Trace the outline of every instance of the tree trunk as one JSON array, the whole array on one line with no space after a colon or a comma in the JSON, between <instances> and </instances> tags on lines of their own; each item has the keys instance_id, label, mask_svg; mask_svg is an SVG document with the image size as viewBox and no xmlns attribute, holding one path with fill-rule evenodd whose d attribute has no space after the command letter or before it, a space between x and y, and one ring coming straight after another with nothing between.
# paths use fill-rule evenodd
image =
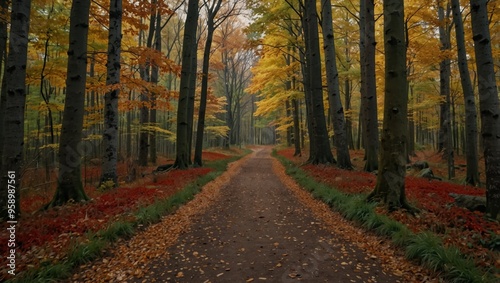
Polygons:
<instances>
[{"instance_id":1,"label":"tree trunk","mask_svg":"<svg viewBox=\"0 0 500 283\"><path fill-rule=\"evenodd\" d=\"M1 82L0 95L0 125L2 125L0 129L0 171L2 168L3 151L4 141L4 128L3 126L5 116L6 102L7 98L6 83L6 78L5 74L6 72L7 50L7 41L8 35L7 26L8 24L6 20L2 20L0 23L0 68L3 66ZM0 0L0 10L6 14L8 10L10 1L4 0ZM2 176L0 173L0 178ZM2 196L0 193L0 197Z\"/></svg>"},{"instance_id":2,"label":"tree trunk","mask_svg":"<svg viewBox=\"0 0 500 283\"><path fill-rule=\"evenodd\" d=\"M58 184L56 192L53 199L46 207L50 207L62 205L71 200L75 202L86 201L89 199L83 189L81 178L81 159L84 149L82 142L82 137L86 83L87 59L87 43L89 19L90 0L73 0L71 9L68 58L66 88L66 95L60 140L59 149L59 165Z\"/></svg>"},{"instance_id":3,"label":"tree trunk","mask_svg":"<svg viewBox=\"0 0 500 283\"><path fill-rule=\"evenodd\" d=\"M321 63L319 43L318 22L318 17L315 0L305 0L305 20L304 33L306 40L306 72L308 72L309 88L309 92L311 104L312 131L311 135L314 135L314 143L315 151L311 153L309 160L313 164L332 164L336 163L331 151L326 124L323 100L323 93L321 75Z\"/></svg>"},{"instance_id":4,"label":"tree trunk","mask_svg":"<svg viewBox=\"0 0 500 283\"><path fill-rule=\"evenodd\" d=\"M474 44L478 77L478 86L480 102L480 106L482 135L484 150L484 156L486 168L486 188L487 210L493 218L497 218L500 208L500 104L496 82L493 58L492 53L487 6L487 0L471 1L471 15Z\"/></svg>"},{"instance_id":5,"label":"tree trunk","mask_svg":"<svg viewBox=\"0 0 500 283\"><path fill-rule=\"evenodd\" d=\"M1 102L4 110L4 120L2 120L3 136L3 152L1 165L0 214L1 218L7 220L16 220L20 212L20 186L23 157L24 133L25 106L27 90L26 89L26 72L28 40L30 16L30 0L12 1L11 19L10 26L9 49L4 76L5 80L5 95L6 100ZM7 196L14 195L14 199Z\"/></svg>"},{"instance_id":6,"label":"tree trunk","mask_svg":"<svg viewBox=\"0 0 500 283\"><path fill-rule=\"evenodd\" d=\"M182 63L180 87L177 116L176 155L174 166L181 169L185 169L188 168L190 162L189 158L190 154L189 129L189 101L191 92L192 80L196 80L196 69L193 65L193 57L196 57L196 37L198 21L198 0L189 0L184 32L182 54Z\"/></svg>"},{"instance_id":7,"label":"tree trunk","mask_svg":"<svg viewBox=\"0 0 500 283\"><path fill-rule=\"evenodd\" d=\"M376 44L375 37L374 0L361 0L364 4L360 13L364 13L364 34L360 34L364 37L363 43L364 55L362 59L362 65L364 65L364 76L362 79L363 88L362 97L363 125L362 129L364 133L364 139L366 163L365 162L364 170L370 172L378 169L378 159L379 137L378 127L377 106L376 84L375 61L375 50Z\"/></svg>"},{"instance_id":8,"label":"tree trunk","mask_svg":"<svg viewBox=\"0 0 500 283\"><path fill-rule=\"evenodd\" d=\"M158 127L157 118L157 104L156 106L157 93L151 93L151 107L149 115L149 124L153 127L150 132L150 146L149 150L151 163L156 165L157 159L157 144L156 140L157 134L156 128ZM160 53L162 52L162 48L161 41L162 38L161 33L161 11L158 11L156 17L155 32L154 49ZM159 79L159 70L158 63L152 64L151 77L151 81L154 85L158 85Z\"/></svg>"},{"instance_id":9,"label":"tree trunk","mask_svg":"<svg viewBox=\"0 0 500 283\"><path fill-rule=\"evenodd\" d=\"M294 156L301 156L300 137L300 130L299 111L299 107L297 99L292 99L293 112L293 116L294 128L293 126L294 132L294 146L295 150L294 152Z\"/></svg>"},{"instance_id":10,"label":"tree trunk","mask_svg":"<svg viewBox=\"0 0 500 283\"><path fill-rule=\"evenodd\" d=\"M447 160L448 170L448 179L451 179L454 175L454 158L452 136L450 106L450 89L451 63L449 58L445 58L440 63L440 94L441 98L440 111L440 127L438 137L438 151L443 152L443 159ZM449 26L448 21L450 8L447 6L447 11L445 16L445 11L441 4L439 4L438 11L438 15L440 23L439 31L441 47L441 51L449 51L451 48Z\"/></svg>"},{"instance_id":11,"label":"tree trunk","mask_svg":"<svg viewBox=\"0 0 500 283\"><path fill-rule=\"evenodd\" d=\"M198 118L197 131L195 146L194 165L202 167L202 158L203 140L205 124L206 108L207 104L208 92L208 87L209 71L211 48L213 40L213 35L216 27L215 26L214 19L223 1L219 0L216 6L209 7L207 11L208 12L207 27L207 36L204 49L202 68L202 78L201 87L200 102Z\"/></svg>"},{"instance_id":12,"label":"tree trunk","mask_svg":"<svg viewBox=\"0 0 500 283\"><path fill-rule=\"evenodd\" d=\"M290 147L292 144L292 130L293 130L291 126L288 126L286 130L286 141L287 147ZM285 101L285 109L287 121L292 117L292 115L290 101L291 100L287 99ZM288 81L286 82L285 91L290 91L291 89L291 82Z\"/></svg>"},{"instance_id":13,"label":"tree trunk","mask_svg":"<svg viewBox=\"0 0 500 283\"><path fill-rule=\"evenodd\" d=\"M466 152L467 168L466 183L473 185L479 184L478 159L478 152L477 135L478 131L477 126L477 116L475 99L467 62L467 57L464 34L464 30L460 8L460 4L458 0L451 0L452 5L453 17L455 27L458 57L458 65L460 74L462 89L464 96L465 110ZM456 139L459 135L455 135Z\"/></svg>"},{"instance_id":14,"label":"tree trunk","mask_svg":"<svg viewBox=\"0 0 500 283\"><path fill-rule=\"evenodd\" d=\"M117 167L118 149L118 129L119 121L118 102L120 91L119 87L120 81L120 70L121 66L120 61L121 48L122 4L122 0L111 0L110 3L108 41L107 64L106 62L107 70L106 86L112 88L104 95L104 125L103 140L104 154L102 157L102 173L100 181L100 185L106 182L113 182L114 186L118 185Z\"/></svg>"},{"instance_id":15,"label":"tree trunk","mask_svg":"<svg viewBox=\"0 0 500 283\"><path fill-rule=\"evenodd\" d=\"M345 169L352 169L348 146L344 112L340 96L339 80L335 52L335 43L333 27L331 4L330 0L322 0L322 23L326 70L328 93L328 97L335 137L334 141L337 149L337 167Z\"/></svg>"},{"instance_id":16,"label":"tree trunk","mask_svg":"<svg viewBox=\"0 0 500 283\"><path fill-rule=\"evenodd\" d=\"M407 129L408 124L407 119L407 106L408 100L406 88L407 87L406 72L406 54L404 28L404 0L386 0L384 3L384 30L385 56L385 92L383 129L381 143L381 150L380 163L376 186L373 192L369 195L368 200L380 200L387 204L388 208L392 210L398 209L403 207L410 208L406 201L405 188Z\"/></svg>"}]
</instances>

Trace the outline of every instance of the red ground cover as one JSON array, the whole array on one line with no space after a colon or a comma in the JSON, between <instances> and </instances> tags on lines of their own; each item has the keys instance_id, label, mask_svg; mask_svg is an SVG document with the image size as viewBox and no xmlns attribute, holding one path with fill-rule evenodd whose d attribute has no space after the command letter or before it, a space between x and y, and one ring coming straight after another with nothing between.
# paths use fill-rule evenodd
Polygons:
<instances>
[{"instance_id":1,"label":"red ground cover","mask_svg":"<svg viewBox=\"0 0 500 283\"><path fill-rule=\"evenodd\" d=\"M192 181L210 172L212 168L193 168L188 170L174 170L153 176L149 175L133 184L102 192L91 186L86 186L86 192L93 201L83 204L70 204L45 211L36 211L50 200L54 192L54 188L47 190L34 190L30 193L24 193L21 199L22 216L18 221L16 236L17 247L16 251L19 257L16 262L16 274L30 266L35 266L47 259L58 259L62 257L70 244L82 240L82 236L88 232L94 232L104 228L121 218L132 217L129 213L142 206L150 204L158 199L167 198ZM230 157L220 153L203 152L204 160L218 160ZM7 223L1 223L0 243L8 243ZM2 256L0 272L0 282L6 273L6 258ZM0 245L0 254L7 255L7 245Z\"/></svg>"},{"instance_id":2,"label":"red ground cover","mask_svg":"<svg viewBox=\"0 0 500 283\"><path fill-rule=\"evenodd\" d=\"M454 199L449 195L450 193L485 196L485 189L428 179L408 176L405 183L406 194L410 203L420 209L421 213L415 217L401 211L390 213L383 207L378 207L377 212L387 215L403 223L415 232L424 231L433 231L442 237L445 243L459 247L463 252L473 257L477 264L486 268L493 266L500 269L500 261L498 253L487 249L482 244L491 240L490 231L500 235L500 224L486 219L482 213L475 212L453 205ZM325 183L346 193L350 194L371 192L375 186L376 180L376 175L358 170L343 170L334 166L314 165L305 165L300 167L318 181ZM290 148L278 151L278 153L299 165L305 161L304 157L293 157L294 150ZM354 151L352 155L356 159L362 159L362 155Z\"/></svg>"}]
</instances>

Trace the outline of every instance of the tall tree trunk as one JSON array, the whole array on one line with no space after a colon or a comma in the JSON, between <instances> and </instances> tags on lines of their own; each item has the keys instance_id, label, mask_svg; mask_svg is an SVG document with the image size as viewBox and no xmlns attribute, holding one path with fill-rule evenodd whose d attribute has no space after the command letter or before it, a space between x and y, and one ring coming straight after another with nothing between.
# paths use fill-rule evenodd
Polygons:
<instances>
[{"instance_id":1,"label":"tall tree trunk","mask_svg":"<svg viewBox=\"0 0 500 283\"><path fill-rule=\"evenodd\" d=\"M405 188L407 129L408 125L407 118L407 110L408 98L406 88L407 86L406 71L406 48L404 30L404 0L384 0L384 30L385 56L385 87L384 118L381 144L381 148L379 169L376 186L373 192L369 195L368 200L380 200L386 203L389 209L392 210L403 207L410 208L406 201Z\"/></svg>"},{"instance_id":2,"label":"tall tree trunk","mask_svg":"<svg viewBox=\"0 0 500 283\"><path fill-rule=\"evenodd\" d=\"M198 21L198 0L189 0L188 5L188 9L185 26L182 53L182 64L180 88L177 116L177 136L176 146L177 144L175 166L181 169L186 169L189 165L190 148L189 135L189 102L192 84L192 80L196 80L196 69L193 65L193 57L196 57L196 37Z\"/></svg>"},{"instance_id":3,"label":"tall tree trunk","mask_svg":"<svg viewBox=\"0 0 500 283\"><path fill-rule=\"evenodd\" d=\"M1 19L0 22L0 68L3 66L1 81L0 96L0 125L2 125L0 129L0 171L2 168L3 151L4 141L4 128L3 126L5 116L6 102L7 98L6 83L6 79L5 72L6 74L7 48L7 43L8 33L7 28L8 24L7 19ZM4 0L0 0L0 13L7 15L10 1ZM1 179L1 173L0 176Z\"/></svg>"},{"instance_id":4,"label":"tall tree trunk","mask_svg":"<svg viewBox=\"0 0 500 283\"><path fill-rule=\"evenodd\" d=\"M486 168L486 188L487 210L493 218L497 218L500 210L500 120L500 104L495 76L494 63L492 53L487 6L487 0L471 0L471 15L474 44L478 77L478 86L480 102L481 123L484 152L484 156Z\"/></svg>"},{"instance_id":5,"label":"tall tree trunk","mask_svg":"<svg viewBox=\"0 0 500 283\"><path fill-rule=\"evenodd\" d=\"M87 61L87 44L89 21L90 0L73 0L70 17L70 28L66 88L66 95L60 140L59 149L59 164L58 185L53 199L47 206L49 207L62 205L71 200L77 202L89 200L83 189L81 178L81 159L84 148L82 142L82 137L86 83Z\"/></svg>"},{"instance_id":6,"label":"tall tree trunk","mask_svg":"<svg viewBox=\"0 0 500 283\"><path fill-rule=\"evenodd\" d=\"M374 0L361 0L364 4L360 13L364 13L364 33L359 36L365 37L363 41L364 56L361 64L364 65L364 76L362 79L363 88L362 97L363 125L362 129L364 133L365 156L366 160L364 170L370 172L378 169L378 159L379 137L378 127L377 106L376 81L375 64L375 46L376 48L375 33L374 4Z\"/></svg>"},{"instance_id":7,"label":"tall tree trunk","mask_svg":"<svg viewBox=\"0 0 500 283\"><path fill-rule=\"evenodd\" d=\"M292 132L293 128L290 126L288 126L286 130L286 141L287 147L290 147L292 144ZM292 117L292 115L290 101L291 100L287 99L285 101L285 109L287 121ZM286 84L285 89L286 91L290 91L291 89L291 82L288 81L284 84Z\"/></svg>"},{"instance_id":8,"label":"tall tree trunk","mask_svg":"<svg viewBox=\"0 0 500 283\"><path fill-rule=\"evenodd\" d=\"M200 103L198 117L197 132L195 146L194 165L202 167L202 158L203 140L205 124L206 108L207 105L209 70L211 49L215 27L214 19L219 9L222 1L217 1L217 6L213 6L208 9L207 30L207 36L204 49L202 68L202 79L201 86Z\"/></svg>"},{"instance_id":9,"label":"tall tree trunk","mask_svg":"<svg viewBox=\"0 0 500 283\"><path fill-rule=\"evenodd\" d=\"M454 175L454 156L452 138L450 104L450 90L451 62L449 58L445 58L440 63L440 94L441 98L440 107L440 127L438 137L438 151L443 152L443 158L447 161L448 169L448 176L450 180ZM451 49L450 36L450 26L448 22L450 8L448 4L446 11L447 14L439 1L438 14L440 24L439 31L441 47L441 51L448 51Z\"/></svg>"},{"instance_id":10,"label":"tall tree trunk","mask_svg":"<svg viewBox=\"0 0 500 283\"><path fill-rule=\"evenodd\" d=\"M140 110L140 122L141 128L139 142L139 166L147 166L148 162L148 156L150 145L149 136L150 138L149 130L151 125L150 124L149 110L151 107L151 97L152 95L148 89L143 89L141 93L141 97L140 99L142 103ZM153 40L155 32L157 9L156 5L157 1L153 0L151 9L148 35L146 41L146 48L151 49L153 44ZM151 82L151 58L146 58L146 62L139 67L141 79L146 82ZM149 129L145 130L144 128Z\"/></svg>"},{"instance_id":11,"label":"tall tree trunk","mask_svg":"<svg viewBox=\"0 0 500 283\"><path fill-rule=\"evenodd\" d=\"M0 216L2 219L15 221L20 213L20 186L23 157L24 133L25 106L27 90L26 89L26 73L28 41L31 0L19 0L12 2L10 28L9 47L4 76L5 80L6 100L2 102L5 113L2 123L3 133L3 150L0 175L1 176L0 183L1 187L0 192ZM7 196L14 195L14 199Z\"/></svg>"},{"instance_id":12,"label":"tall tree trunk","mask_svg":"<svg viewBox=\"0 0 500 283\"><path fill-rule=\"evenodd\" d=\"M131 158L132 156L132 113L133 109L129 109L127 112L126 117L127 122L126 123L126 154L127 158ZM129 91L129 95L128 97L129 101L132 101L132 90Z\"/></svg>"},{"instance_id":13,"label":"tall tree trunk","mask_svg":"<svg viewBox=\"0 0 500 283\"><path fill-rule=\"evenodd\" d=\"M349 149L354 149L353 129L352 120L352 115L348 115L347 117L346 115L346 129L347 141ZM344 88L345 106L346 112L349 112L351 108L351 82L347 77L344 81Z\"/></svg>"},{"instance_id":14,"label":"tall tree trunk","mask_svg":"<svg viewBox=\"0 0 500 283\"><path fill-rule=\"evenodd\" d=\"M311 100L312 122L312 127L315 145L316 150L311 155L309 159L312 164L332 164L336 163L331 150L326 127L325 110L323 103L323 87L321 79L321 62L319 46L318 19L318 14L316 8L316 0L306 0L304 5L305 9L305 21L304 34L306 39L306 66L309 77L309 84Z\"/></svg>"},{"instance_id":15,"label":"tall tree trunk","mask_svg":"<svg viewBox=\"0 0 500 283\"><path fill-rule=\"evenodd\" d=\"M156 164L157 160L157 143L156 139L157 135L156 128L158 127L157 118L157 93L151 93L151 107L149 115L149 124L153 127L150 132L150 146L149 150L150 154L150 159L153 164ZM161 33L161 11L158 11L156 17L155 32L154 49L160 53L162 52L162 46L161 42L162 38ZM157 63L152 65L151 76L151 81L154 85L158 85L159 79L159 68Z\"/></svg>"},{"instance_id":16,"label":"tall tree trunk","mask_svg":"<svg viewBox=\"0 0 500 283\"><path fill-rule=\"evenodd\" d=\"M118 149L118 127L119 123L118 102L120 91L119 87L120 81L120 70L121 66L120 62L121 46L122 6L122 0L110 0L109 20L110 24L108 33L107 72L106 85L111 89L104 95L104 125L103 138L104 154L102 158L102 172L100 184L111 181L116 187L118 183L117 169Z\"/></svg>"},{"instance_id":17,"label":"tall tree trunk","mask_svg":"<svg viewBox=\"0 0 500 283\"><path fill-rule=\"evenodd\" d=\"M335 41L333 27L331 4L330 0L322 0L322 24L326 71L328 92L328 98L332 115L332 121L335 137L334 141L337 149L337 166L346 169L352 169L347 140L344 110L341 102L340 93L339 80L335 52Z\"/></svg>"},{"instance_id":18,"label":"tall tree trunk","mask_svg":"<svg viewBox=\"0 0 500 283\"><path fill-rule=\"evenodd\" d=\"M300 137L300 130L299 111L299 107L297 99L292 99L293 115L294 128L293 126L294 134L294 146L295 150L294 152L294 156L301 156Z\"/></svg>"},{"instance_id":19,"label":"tall tree trunk","mask_svg":"<svg viewBox=\"0 0 500 283\"><path fill-rule=\"evenodd\" d=\"M477 126L477 116L475 99L467 62L467 57L464 34L464 30L460 8L459 0L451 0L452 5L453 17L455 27L458 57L458 65L460 74L462 89L464 96L465 110L466 152L467 168L466 183L474 186L480 182L478 168L478 150L477 135L478 131ZM459 135L455 135L456 139Z\"/></svg>"}]
</instances>

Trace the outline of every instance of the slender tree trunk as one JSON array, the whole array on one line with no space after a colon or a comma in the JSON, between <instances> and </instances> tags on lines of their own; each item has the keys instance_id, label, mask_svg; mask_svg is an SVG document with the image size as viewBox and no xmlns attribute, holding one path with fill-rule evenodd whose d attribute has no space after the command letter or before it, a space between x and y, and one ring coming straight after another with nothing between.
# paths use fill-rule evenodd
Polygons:
<instances>
[{"instance_id":1,"label":"slender tree trunk","mask_svg":"<svg viewBox=\"0 0 500 283\"><path fill-rule=\"evenodd\" d=\"M365 2L364 7L364 18L364 34L360 34L364 37L364 57L362 63L364 66L364 77L362 78L363 88L362 97L363 125L365 152L366 161L365 163L364 170L370 172L378 169L378 159L379 137L378 128L377 105L376 85L375 64L375 50L376 44L375 37L374 0L361 0Z\"/></svg>"},{"instance_id":2,"label":"slender tree trunk","mask_svg":"<svg viewBox=\"0 0 500 283\"><path fill-rule=\"evenodd\" d=\"M77 202L89 200L83 189L81 178L81 159L84 149L82 142L82 136L86 85L87 61L87 43L89 20L90 0L73 0L70 17L70 25L68 58L66 88L66 94L59 148L59 163L58 186L53 199L46 207L50 207L62 205L71 200Z\"/></svg>"},{"instance_id":3,"label":"slender tree trunk","mask_svg":"<svg viewBox=\"0 0 500 283\"><path fill-rule=\"evenodd\" d=\"M316 155L317 146L316 148L316 135L313 134L313 120L312 115L313 111L312 109L313 107L311 97L310 78L309 80L310 75L307 69L304 51L299 53L301 64L301 69L303 77L303 81L305 97L305 111L306 109L305 118L305 122L307 129L309 140L309 157L308 162L312 162L312 158ZM303 146L305 143L305 130L302 135L303 139ZM307 34L304 34L304 38L306 42L309 40L306 38Z\"/></svg>"},{"instance_id":4,"label":"slender tree trunk","mask_svg":"<svg viewBox=\"0 0 500 283\"><path fill-rule=\"evenodd\" d=\"M454 175L454 156L452 138L450 106L450 89L451 63L449 58L445 58L440 63L440 94L442 98L440 106L440 127L438 137L438 151L443 152L443 158L447 161L448 169L448 178L451 179ZM438 13L440 24L439 30L441 47L441 51L449 51L451 48L449 26L448 21L450 8L448 4L446 11L447 11L445 16L445 10L439 2Z\"/></svg>"},{"instance_id":5,"label":"slender tree trunk","mask_svg":"<svg viewBox=\"0 0 500 283\"><path fill-rule=\"evenodd\" d=\"M300 130L299 111L299 107L297 99L292 99L293 115L294 127L294 148L295 146L294 156L301 156L300 137Z\"/></svg>"},{"instance_id":6,"label":"slender tree trunk","mask_svg":"<svg viewBox=\"0 0 500 283\"><path fill-rule=\"evenodd\" d=\"M5 80L6 100L1 102L4 110L4 120L2 120L3 136L3 149L0 176L1 176L0 183L1 187L0 192L0 217L5 220L16 220L20 212L20 186L23 157L25 109L26 96L27 92L26 85L26 72L28 40L30 17L31 0L18 0L12 2L8 54L4 76ZM10 195L16 196L14 198L7 197Z\"/></svg>"},{"instance_id":7,"label":"slender tree trunk","mask_svg":"<svg viewBox=\"0 0 500 283\"><path fill-rule=\"evenodd\" d=\"M134 110L130 109L127 112L126 117L127 121L126 128L126 154L127 158L131 158L132 156L132 111ZM129 91L129 95L128 97L129 101L132 101L132 91Z\"/></svg>"},{"instance_id":8,"label":"slender tree trunk","mask_svg":"<svg viewBox=\"0 0 500 283\"><path fill-rule=\"evenodd\" d=\"M290 126L288 126L286 130L286 139L287 147L290 147L292 144L292 132L293 128ZM291 100L287 99L285 101L285 109L287 120L291 118L292 115L290 101ZM288 82L286 82L286 88L285 86L286 91L290 91L291 89L291 84L288 80Z\"/></svg>"},{"instance_id":9,"label":"slender tree trunk","mask_svg":"<svg viewBox=\"0 0 500 283\"><path fill-rule=\"evenodd\" d=\"M153 127L150 132L150 159L152 164L156 164L157 160L157 143L156 139L157 135L156 128L158 127L157 118L157 93L151 93L151 107L149 115L149 124ZM161 11L158 11L156 16L154 49L160 53L162 52L162 48L161 41L162 38L161 33ZM151 81L154 85L158 85L159 79L159 71L158 62L152 65L151 77Z\"/></svg>"},{"instance_id":10,"label":"slender tree trunk","mask_svg":"<svg viewBox=\"0 0 500 283\"><path fill-rule=\"evenodd\" d=\"M322 0L322 24L326 71L329 103L332 116L332 121L335 137L335 143L337 150L337 166L346 169L352 169L347 140L344 111L340 96L340 90L335 51L335 41L333 27L331 4L330 0Z\"/></svg>"},{"instance_id":11,"label":"slender tree trunk","mask_svg":"<svg viewBox=\"0 0 500 283\"><path fill-rule=\"evenodd\" d=\"M471 0L471 15L474 45L478 78L478 84L480 103L481 123L484 152L484 156L486 168L486 187L487 211L493 218L497 218L500 211L500 110L500 104L495 76L494 63L492 53L491 40L487 7L488 0Z\"/></svg>"},{"instance_id":12,"label":"slender tree trunk","mask_svg":"<svg viewBox=\"0 0 500 283\"><path fill-rule=\"evenodd\" d=\"M112 88L104 95L104 127L103 138L104 154L102 158L102 173L100 181L101 185L106 182L112 182L116 187L118 183L117 169L118 149L118 129L119 121L118 102L120 91L119 87L120 81L120 72L121 67L120 60L121 48L122 4L122 0L111 0L110 5L109 20L110 24L109 27L107 61L107 71L106 86Z\"/></svg>"},{"instance_id":13,"label":"slender tree trunk","mask_svg":"<svg viewBox=\"0 0 500 283\"><path fill-rule=\"evenodd\" d=\"M404 207L409 208L406 199L405 190L407 127L408 127L407 114L407 110L408 98L406 89L407 85L406 53L404 29L404 0L384 0L384 27L385 59L385 78L386 82L385 87L384 116L379 169L376 186L374 190L367 199L370 200L380 200L387 204L388 208L392 210Z\"/></svg>"},{"instance_id":14,"label":"slender tree trunk","mask_svg":"<svg viewBox=\"0 0 500 283\"><path fill-rule=\"evenodd\" d=\"M453 17L455 27L458 57L458 65L460 74L462 89L464 95L465 111L466 151L467 168L466 183L473 185L479 184L478 159L478 150L477 135L478 131L477 126L477 116L475 99L467 62L467 56L465 44L464 31L459 0L451 0L452 5ZM453 135L457 138L458 135Z\"/></svg>"},{"instance_id":15,"label":"slender tree trunk","mask_svg":"<svg viewBox=\"0 0 500 283\"><path fill-rule=\"evenodd\" d=\"M354 149L353 129L352 120L352 115L348 115L347 117L346 115L346 132L348 145L349 149ZM349 79L345 79L344 82L344 88L345 106L346 112L349 112L351 108L351 82Z\"/></svg>"},{"instance_id":16,"label":"slender tree trunk","mask_svg":"<svg viewBox=\"0 0 500 283\"><path fill-rule=\"evenodd\" d=\"M190 162L189 158L190 154L189 129L189 102L192 84L191 81L196 79L196 69L193 65L193 57L196 57L196 37L198 21L198 0L188 0L188 11L186 19L183 42L182 55L182 64L180 88L177 116L177 139L176 146L177 144L175 166L181 169L187 169Z\"/></svg>"},{"instance_id":17,"label":"slender tree trunk","mask_svg":"<svg viewBox=\"0 0 500 283\"><path fill-rule=\"evenodd\" d=\"M195 75L191 79L189 83L188 107L187 112L188 110L188 135L187 139L188 151L187 150L188 156L188 164L191 165L192 155L192 148L194 124L194 112L196 91L197 79L197 69L198 71L197 62L197 42L192 46L193 50L191 53L195 55L191 58L192 61L191 66Z\"/></svg>"},{"instance_id":18,"label":"slender tree trunk","mask_svg":"<svg viewBox=\"0 0 500 283\"><path fill-rule=\"evenodd\" d=\"M215 16L214 11L209 11L207 22L207 36L204 49L202 68L202 80L201 85L200 104L198 118L196 141L195 146L194 165L202 167L202 158L203 140L205 124L206 108L207 104L209 71L210 57L213 36L215 28L214 19Z\"/></svg>"},{"instance_id":19,"label":"slender tree trunk","mask_svg":"<svg viewBox=\"0 0 500 283\"><path fill-rule=\"evenodd\" d=\"M318 16L315 0L305 0L305 23L304 32L306 40L306 72L308 72L309 88L309 92L311 104L312 131L311 135L314 135L315 151L311 152L310 161L313 164L332 164L336 163L331 151L326 124L323 100L323 93L321 75L321 63L319 43L318 22Z\"/></svg>"}]
</instances>

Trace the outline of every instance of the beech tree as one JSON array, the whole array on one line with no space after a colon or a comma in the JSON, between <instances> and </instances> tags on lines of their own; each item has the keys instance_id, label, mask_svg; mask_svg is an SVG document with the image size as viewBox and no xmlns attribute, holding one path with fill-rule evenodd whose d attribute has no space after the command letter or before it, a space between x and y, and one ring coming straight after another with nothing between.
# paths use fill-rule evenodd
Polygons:
<instances>
[{"instance_id":1,"label":"beech tree","mask_svg":"<svg viewBox=\"0 0 500 283\"><path fill-rule=\"evenodd\" d=\"M335 136L334 139L337 150L337 163L338 167L346 169L352 169L347 140L345 120L344 111L340 97L339 77L338 75L335 51L335 40L333 26L331 4L331 0L321 0L322 6L322 25L324 49L325 53L325 59L327 82L329 106L332 113L332 122Z\"/></svg>"},{"instance_id":2,"label":"beech tree","mask_svg":"<svg viewBox=\"0 0 500 283\"><path fill-rule=\"evenodd\" d=\"M478 76L478 86L480 103L481 123L481 134L483 139L484 155L486 170L486 186L487 210L493 218L497 218L500 211L500 102L498 96L498 92L495 75L494 63L492 54L491 39L489 28L489 17L487 9L488 0L470 0L471 16L476 64Z\"/></svg>"},{"instance_id":3,"label":"beech tree","mask_svg":"<svg viewBox=\"0 0 500 283\"><path fill-rule=\"evenodd\" d=\"M107 73L106 84L109 88L105 95L104 116L104 124L103 141L104 151L102 169L101 184L109 181L113 182L115 187L118 183L118 179L116 167L117 165L118 141L118 127L119 123L118 104L118 100L120 92L119 86L120 80L120 74L121 34L122 0L111 0L109 14L109 33L107 59Z\"/></svg>"},{"instance_id":4,"label":"beech tree","mask_svg":"<svg viewBox=\"0 0 500 283\"><path fill-rule=\"evenodd\" d=\"M58 158L59 162L58 182L56 191L52 201L45 207L51 207L61 205L71 200L76 202L85 201L89 199L84 190L81 178L81 158L83 147L82 140L85 96L86 88L87 66L87 44L89 21L90 0L73 0L71 8L69 42L66 87L66 96L64 108Z\"/></svg>"},{"instance_id":5,"label":"beech tree","mask_svg":"<svg viewBox=\"0 0 500 283\"><path fill-rule=\"evenodd\" d=\"M205 119L207 102L208 92L209 69L210 61L210 56L212 52L212 45L214 32L228 17L232 15L238 1L234 1L227 9L219 18L217 15L222 6L224 0L215 0L212 2L205 1L204 5L206 9L207 17L207 22L206 26L207 30L206 38L203 56L202 71L202 76L200 102L195 147L194 162L195 166L202 166L202 158L203 140L205 124Z\"/></svg>"},{"instance_id":6,"label":"beech tree","mask_svg":"<svg viewBox=\"0 0 500 283\"><path fill-rule=\"evenodd\" d=\"M174 166L181 169L186 169L190 163L190 153L191 149L190 144L189 114L193 112L189 108L190 104L189 102L191 93L195 89L191 89L196 85L191 81L196 80L196 62L197 41L198 13L198 0L188 0L188 9L184 32L182 52L182 66L180 84L180 91L177 111L176 158Z\"/></svg>"},{"instance_id":7,"label":"beech tree","mask_svg":"<svg viewBox=\"0 0 500 283\"><path fill-rule=\"evenodd\" d=\"M20 193L21 169L23 158L24 132L24 119L26 95L26 74L28 47L28 39L29 29L31 0L18 0L12 2L8 54L6 62L5 75L5 85L2 85L2 93L5 87L5 100L1 102L4 107L4 120L1 119L3 135L3 151L0 157L2 160L0 170L1 177L0 182L2 189L0 189L0 218L7 220L13 215L8 213L7 204L7 185L12 183L7 181L12 179L8 176L9 172L14 172L15 176L14 180L15 192L15 213L17 216L20 212Z\"/></svg>"},{"instance_id":8,"label":"beech tree","mask_svg":"<svg viewBox=\"0 0 500 283\"><path fill-rule=\"evenodd\" d=\"M447 160L448 166L448 176L450 180L454 174L454 163L451 121L450 104L451 106L450 93L451 61L448 55L446 55L440 63L440 94L441 98L440 105L440 126L439 133L438 150L442 152L445 160ZM439 36L441 47L441 51L445 54L451 50L450 35L450 30L451 28L448 20L449 18L450 8L447 4L446 11L441 2L443 1L438 1Z\"/></svg>"},{"instance_id":9,"label":"beech tree","mask_svg":"<svg viewBox=\"0 0 500 283\"><path fill-rule=\"evenodd\" d=\"M318 18L316 4L316 0L305 0L304 5L304 11L303 30L305 42L305 67L304 71L308 75L304 74L304 85L306 89L306 97L309 96L308 103L309 107L308 111L308 115L310 119L310 139L311 149L310 156L308 161L313 164L332 164L336 163L331 151L326 124L323 100L323 93L321 75L321 63L319 43Z\"/></svg>"},{"instance_id":10,"label":"beech tree","mask_svg":"<svg viewBox=\"0 0 500 283\"><path fill-rule=\"evenodd\" d=\"M378 169L378 160L379 138L377 106L375 59L376 42L375 37L374 0L361 0L360 9L360 53L361 75L361 99L362 127L366 160L364 170L370 172Z\"/></svg>"},{"instance_id":11,"label":"beech tree","mask_svg":"<svg viewBox=\"0 0 500 283\"><path fill-rule=\"evenodd\" d=\"M467 169L466 182L467 184L474 185L479 184L478 160L477 123L477 115L475 99L467 61L467 55L465 43L464 30L459 0L451 0L452 6L454 26L455 26L457 48L458 64L460 75L462 89L464 97L465 113L465 149Z\"/></svg>"},{"instance_id":12,"label":"beech tree","mask_svg":"<svg viewBox=\"0 0 500 283\"><path fill-rule=\"evenodd\" d=\"M406 53L406 49L404 29L404 0L384 0L384 36L385 58L385 88L384 117L382 134L381 139L381 145L379 169L375 188L372 193L368 196L368 200L379 200L387 204L388 208L391 210L402 208L411 208L407 202L405 192L405 184L406 164L407 156L406 151L408 119L407 114L408 94L406 90L407 86Z\"/></svg>"}]
</instances>

